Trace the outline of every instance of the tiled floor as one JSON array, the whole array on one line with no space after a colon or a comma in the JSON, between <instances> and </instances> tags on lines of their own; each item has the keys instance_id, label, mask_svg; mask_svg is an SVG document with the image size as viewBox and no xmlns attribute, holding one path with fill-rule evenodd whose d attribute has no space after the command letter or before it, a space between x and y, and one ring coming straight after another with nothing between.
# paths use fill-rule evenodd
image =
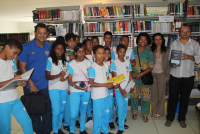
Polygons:
<instances>
[{"instance_id":1,"label":"tiled floor","mask_svg":"<svg viewBox=\"0 0 200 134\"><path fill-rule=\"evenodd\" d=\"M165 116L163 116L158 120L153 120L150 116L150 114L148 117L149 121L148 123L144 123L142 117L141 112L139 112L137 120L135 121L131 119L132 114L131 111L128 111L127 117L127 121L126 123L129 127L130 128L126 130L125 129L124 134L165 134L200 134L200 123L197 119L195 110L189 110L187 114L187 119L186 124L187 122L187 127L185 128L181 128L177 120L176 120L172 123L171 127L165 127L165 125L164 125L166 120ZM23 134L23 132L20 125L18 123L12 115L11 128L11 134ZM22 89L20 88L18 88L18 94L20 97L23 93ZM92 130L86 128L86 131L90 134L92 134ZM115 123L116 130L110 131L117 134L117 126ZM76 129L76 134L79 134L79 129ZM70 132L64 131L67 134Z\"/></svg>"}]
</instances>

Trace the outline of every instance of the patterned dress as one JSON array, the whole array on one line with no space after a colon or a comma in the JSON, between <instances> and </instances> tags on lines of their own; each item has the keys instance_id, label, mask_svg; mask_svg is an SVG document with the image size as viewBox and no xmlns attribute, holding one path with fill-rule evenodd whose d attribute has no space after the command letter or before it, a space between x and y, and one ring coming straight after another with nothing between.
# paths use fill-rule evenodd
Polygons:
<instances>
[{"instance_id":1,"label":"patterned dress","mask_svg":"<svg viewBox=\"0 0 200 134\"><path fill-rule=\"evenodd\" d=\"M138 80L133 78L134 82L135 80L135 85L134 89L130 94L131 98L131 102L132 108L134 114L137 114L138 108L138 101L139 95L140 93L141 101L141 106L142 114L144 115L148 115L149 111L149 89L150 85L144 85L141 80L141 78L139 79ZM154 56L152 52L149 48L146 47L144 51L140 52L139 53L140 57L141 69L140 66L139 61L137 53L137 47L134 47L133 49L134 51L136 63L136 65L132 67L132 70L137 73L138 73L142 72L139 70L145 70L149 67L153 68L154 66Z\"/></svg>"}]
</instances>

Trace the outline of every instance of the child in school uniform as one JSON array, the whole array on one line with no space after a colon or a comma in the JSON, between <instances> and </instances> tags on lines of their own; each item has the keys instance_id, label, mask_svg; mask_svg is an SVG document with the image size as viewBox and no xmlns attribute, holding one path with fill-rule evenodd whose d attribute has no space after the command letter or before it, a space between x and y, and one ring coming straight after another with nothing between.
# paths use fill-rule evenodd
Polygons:
<instances>
[{"instance_id":1,"label":"child in school uniform","mask_svg":"<svg viewBox=\"0 0 200 134\"><path fill-rule=\"evenodd\" d=\"M93 48L97 45L99 45L99 40L97 36L93 36L91 40L92 40L92 44Z\"/></svg>"},{"instance_id":2,"label":"child in school uniform","mask_svg":"<svg viewBox=\"0 0 200 134\"><path fill-rule=\"evenodd\" d=\"M113 116L114 102L113 93L113 89L109 89L108 91L109 95L109 124L110 130L114 130L115 128L115 126L113 122ZM111 53L110 48L106 47L105 48L105 55L104 64L108 64L107 65L109 68L110 76L109 74L109 79L113 77L112 76L110 69L111 63Z\"/></svg>"},{"instance_id":3,"label":"child in school uniform","mask_svg":"<svg viewBox=\"0 0 200 134\"><path fill-rule=\"evenodd\" d=\"M88 74L88 70L91 64L91 63L89 60L85 59L85 52L84 45L80 43L79 43L74 47L75 59L70 62L67 68L67 71L69 71L68 81L69 85L70 93L70 113L71 117L70 128L70 134L74 134L75 132L75 124L77 117L79 114L79 107L80 109L80 134L87 134L87 132L85 130L85 126L86 112L90 96L90 91L88 91L89 86L88 81L89 83ZM85 85L86 86L81 86L81 85Z\"/></svg>"},{"instance_id":4,"label":"child in school uniform","mask_svg":"<svg viewBox=\"0 0 200 134\"><path fill-rule=\"evenodd\" d=\"M110 31L106 31L104 34L103 40L105 44L104 46L110 48L111 50L111 44L113 40L113 37L111 32Z\"/></svg>"},{"instance_id":5,"label":"child in school uniform","mask_svg":"<svg viewBox=\"0 0 200 134\"><path fill-rule=\"evenodd\" d=\"M96 59L96 61L90 66L89 71L89 82L92 88L91 91L91 97L93 100L93 134L98 134L101 129L101 134L111 134L108 129L109 123L109 104L108 89L112 89L113 88L113 84L111 83L107 83L107 81L109 73L109 69L107 65L103 63L105 56L105 50L103 46L99 45L98 45L93 48L93 54Z\"/></svg>"},{"instance_id":6,"label":"child in school uniform","mask_svg":"<svg viewBox=\"0 0 200 134\"><path fill-rule=\"evenodd\" d=\"M24 134L33 134L32 122L24 106L18 96L17 91L15 88L13 89L6 90L4 91L0 91L0 134L10 134L11 132L11 112L17 121L21 126ZM11 81L17 79L22 79L20 75L15 75L17 71L17 67L16 64L15 59L23 49L22 45L18 40L14 39L8 39L5 43L5 45L0 53L0 88L4 86L10 82ZM18 84L18 85L23 87L26 86L26 82L23 82Z\"/></svg>"},{"instance_id":7,"label":"child in school uniform","mask_svg":"<svg viewBox=\"0 0 200 134\"><path fill-rule=\"evenodd\" d=\"M70 91L68 91L66 105L65 105L64 120L64 126L63 128L68 131L70 131ZM67 46L66 50L71 50L69 51L74 52L74 48L76 39L76 36L72 33L67 33L65 36L65 42ZM66 58L68 62L73 61L71 60L75 59L75 56L71 55L67 55ZM80 128L80 124L78 120L79 115L78 117L77 115L76 127L79 128Z\"/></svg>"},{"instance_id":8,"label":"child in school uniform","mask_svg":"<svg viewBox=\"0 0 200 134\"><path fill-rule=\"evenodd\" d=\"M53 43L51 47L50 56L47 60L46 67L46 79L49 80L49 85L48 90L49 88L49 94L52 106L52 119L53 133L56 134L64 134L61 129L63 117L64 115L64 110L66 102L66 98L68 89L68 83L65 77L67 69L67 65L68 63L65 56L65 51L66 47L64 42L58 40L54 42ZM60 81L59 81L55 83L51 84L56 78L60 78Z\"/></svg>"},{"instance_id":9,"label":"child in school uniform","mask_svg":"<svg viewBox=\"0 0 200 134\"><path fill-rule=\"evenodd\" d=\"M116 110L118 111L118 130L117 134L122 134L124 130L124 128L128 129L129 128L128 126L124 124L127 113L128 107L128 103L129 93L125 93L127 92L124 90L130 78L131 80L132 76L131 74L132 68L130 62L130 61L124 59L126 53L126 49L128 49L123 45L121 44L117 46L117 50L116 51L118 55L118 58L116 60L112 61L111 65L111 69L113 76L114 77L118 75L123 74L125 75L126 79L125 81L121 82L119 87L115 89L116 98L117 106L118 106ZM131 92L133 89L134 88L131 88Z\"/></svg>"}]
</instances>

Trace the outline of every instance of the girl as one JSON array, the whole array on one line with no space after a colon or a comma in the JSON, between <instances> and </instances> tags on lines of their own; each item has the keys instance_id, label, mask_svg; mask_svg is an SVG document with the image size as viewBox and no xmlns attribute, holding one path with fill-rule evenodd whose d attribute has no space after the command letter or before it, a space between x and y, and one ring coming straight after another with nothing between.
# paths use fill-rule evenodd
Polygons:
<instances>
[{"instance_id":1,"label":"girl","mask_svg":"<svg viewBox=\"0 0 200 134\"><path fill-rule=\"evenodd\" d=\"M70 93L70 113L71 117L70 128L70 134L74 134L75 132L75 123L77 118L79 114L79 107L80 109L80 134L87 134L87 132L85 130L85 126L86 112L90 96L90 92L86 92L86 91L88 88L87 84L88 82L88 71L89 67L91 64L91 62L86 59L85 58L85 52L84 45L80 43L79 43L74 47L75 59L70 62L67 68L67 70L70 73L68 78ZM84 86L82 88L82 85L86 85Z\"/></svg>"},{"instance_id":2,"label":"girl","mask_svg":"<svg viewBox=\"0 0 200 134\"><path fill-rule=\"evenodd\" d=\"M50 57L47 59L46 68L46 79L49 80L49 95L51 100L52 108L52 119L53 133L56 134L64 134L61 129L64 112L65 105L66 101L66 97L68 88L68 82L67 82L65 77L67 68L67 61L65 57L65 51L66 47L64 43L64 42L58 40L54 42L53 42L50 53ZM59 78L60 78L60 81L57 82L52 84L53 80Z\"/></svg>"},{"instance_id":3,"label":"girl","mask_svg":"<svg viewBox=\"0 0 200 134\"><path fill-rule=\"evenodd\" d=\"M160 117L160 115L164 115L165 113L165 95L166 83L170 82L169 81L170 73L171 68L170 68L168 60L169 52L170 52L165 45L165 41L164 36L160 33L155 33L153 36L152 51L154 54L154 67L152 71L153 79L154 83L151 86L151 95L152 111L152 115L151 117L155 119L159 119Z\"/></svg>"},{"instance_id":4,"label":"girl","mask_svg":"<svg viewBox=\"0 0 200 134\"><path fill-rule=\"evenodd\" d=\"M115 128L113 121L113 114L114 102L113 93L113 89L109 89L108 91L109 95L109 124L110 130L114 130ZM110 48L106 47L105 48L105 55L104 64L107 64L108 68L109 66L109 71L110 71L111 61L111 52ZM112 78L111 72L110 72L109 79Z\"/></svg>"}]
</instances>

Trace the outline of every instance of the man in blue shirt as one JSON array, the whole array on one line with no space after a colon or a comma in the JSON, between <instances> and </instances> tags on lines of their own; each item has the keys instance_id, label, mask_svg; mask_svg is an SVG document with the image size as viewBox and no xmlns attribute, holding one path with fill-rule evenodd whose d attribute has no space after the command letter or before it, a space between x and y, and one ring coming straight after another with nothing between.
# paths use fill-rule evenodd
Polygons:
<instances>
[{"instance_id":1,"label":"man in blue shirt","mask_svg":"<svg viewBox=\"0 0 200 134\"><path fill-rule=\"evenodd\" d=\"M39 115L30 115L30 117L32 121L33 129L36 134L49 134L52 130L52 120L51 107L51 103L49 97L48 86L48 82L46 79L45 69L46 65L47 58L49 57L50 53L51 46L46 42L45 41L47 37L48 33L47 28L45 24L40 23L35 26L35 30L34 35L35 33L35 39L23 45L23 50L19 56L18 55L18 59L20 67L20 72L24 73L33 68L34 68L34 70L29 81L27 85L24 89L24 94L32 93L36 93L39 92L44 95L48 98L48 106L46 114L42 115L42 121Z\"/></svg>"}]
</instances>

